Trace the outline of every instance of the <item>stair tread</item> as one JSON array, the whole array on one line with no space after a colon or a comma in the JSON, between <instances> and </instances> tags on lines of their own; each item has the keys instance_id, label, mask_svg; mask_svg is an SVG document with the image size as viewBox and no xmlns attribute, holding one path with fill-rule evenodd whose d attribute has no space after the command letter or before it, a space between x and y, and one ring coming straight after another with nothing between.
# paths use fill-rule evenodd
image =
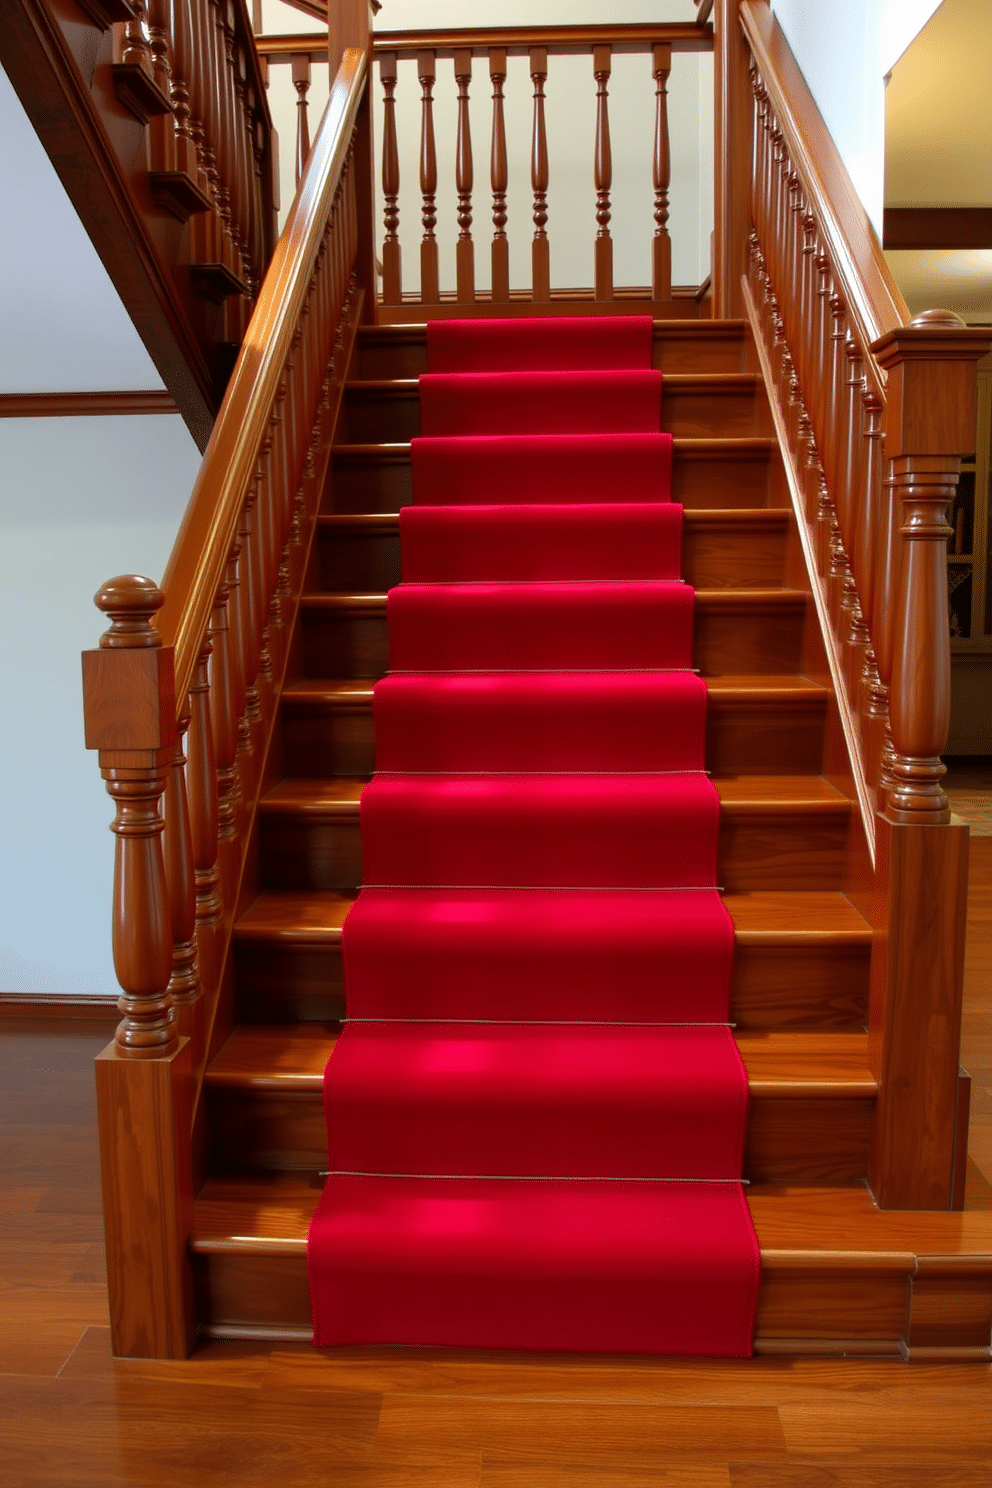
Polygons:
<instances>
[{"instance_id":1,"label":"stair tread","mask_svg":"<svg viewBox=\"0 0 992 1488\"><path fill-rule=\"evenodd\" d=\"M824 685L799 675L777 674L746 674L740 675L710 676L706 678L709 695L714 702L743 703L779 702L784 700L820 704L829 697L829 691ZM368 679L326 679L303 678L287 684L282 693L282 701L299 705L308 704L352 710L361 707L372 708L373 682Z\"/></svg>"},{"instance_id":2,"label":"stair tread","mask_svg":"<svg viewBox=\"0 0 992 1488\"><path fill-rule=\"evenodd\" d=\"M694 436L674 435L673 450L676 457L680 454L726 454L728 458L750 455L767 456L778 446L774 437L758 435ZM344 441L335 443L332 453L334 458L343 457L354 461L374 460L377 456L409 457L411 443L407 441ZM775 510L766 508L756 508L752 510ZM785 514L785 508L778 509Z\"/></svg>"},{"instance_id":3,"label":"stair tread","mask_svg":"<svg viewBox=\"0 0 992 1488\"><path fill-rule=\"evenodd\" d=\"M752 611L762 607L778 610L804 607L807 597L804 591L795 589L754 587L750 588L695 589L695 608L731 610L737 607ZM388 596L386 592L324 592L312 591L301 596L301 607L312 610L362 610L370 613L385 612ZM495 581L476 583L467 581L461 584L407 584L404 588L495 588L504 586ZM631 588L662 584L682 586L681 579L624 580ZM577 587L599 585L605 581L593 580L552 581L541 581L545 585ZM532 584L536 581L513 581L516 587ZM619 581L609 581L616 585Z\"/></svg>"},{"instance_id":4,"label":"stair tread","mask_svg":"<svg viewBox=\"0 0 992 1488\"><path fill-rule=\"evenodd\" d=\"M712 776L712 782L719 794L724 812L729 815L788 814L799 808L810 814L848 815L852 805L846 796L823 777L804 775L742 775L731 777ZM368 783L366 779L337 776L325 778L286 778L272 787L259 803L263 813L337 815L357 818L361 795ZM461 772L440 772L435 778L440 779ZM470 776L479 772L463 772Z\"/></svg>"},{"instance_id":5,"label":"stair tread","mask_svg":"<svg viewBox=\"0 0 992 1488\"><path fill-rule=\"evenodd\" d=\"M814 892L761 891L749 893L724 895L724 902L735 924L735 940L738 945L797 945L820 942L835 945L871 946L872 929L842 892ZM344 920L354 902L354 896L330 891L284 892L262 893L239 919L235 927L235 938L244 941L284 941L304 944L339 945Z\"/></svg>"},{"instance_id":6,"label":"stair tread","mask_svg":"<svg viewBox=\"0 0 992 1488\"><path fill-rule=\"evenodd\" d=\"M663 387L680 390L729 388L747 390L763 385L760 372L697 372L665 373ZM390 397L411 397L419 394L419 377L408 378L364 378L349 380L344 388L347 396L359 396L366 393ZM492 376L503 375L515 377L523 374L511 372L506 374L480 373L442 375Z\"/></svg>"},{"instance_id":7,"label":"stair tread","mask_svg":"<svg viewBox=\"0 0 992 1488\"><path fill-rule=\"evenodd\" d=\"M877 1085L867 1065L867 1034L803 1032L741 1034L736 1039L749 1074L752 1096L874 1096ZM337 1025L312 1023L284 1025L238 1025L212 1062L206 1076L208 1086L320 1092L325 1068L339 1034Z\"/></svg>"},{"instance_id":8,"label":"stair tread","mask_svg":"<svg viewBox=\"0 0 992 1488\"><path fill-rule=\"evenodd\" d=\"M757 891L724 895L724 903L735 924L735 939L738 944L798 944L820 940L832 943L871 945L872 929L843 893L826 891Z\"/></svg>"},{"instance_id":9,"label":"stair tread","mask_svg":"<svg viewBox=\"0 0 992 1488\"><path fill-rule=\"evenodd\" d=\"M235 938L240 941L266 941L277 940L308 944L339 945L344 920L354 902L354 896L330 891L286 892L265 893L259 896L238 920L234 930Z\"/></svg>"},{"instance_id":10,"label":"stair tread","mask_svg":"<svg viewBox=\"0 0 992 1488\"><path fill-rule=\"evenodd\" d=\"M717 527L727 525L749 527L771 527L785 529L789 522L789 513L783 508L731 508L685 509L683 518L684 524L691 527ZM331 530L367 532L393 532L399 529L400 513L360 512L356 513L323 513L318 516L318 526Z\"/></svg>"},{"instance_id":11,"label":"stair tread","mask_svg":"<svg viewBox=\"0 0 992 1488\"><path fill-rule=\"evenodd\" d=\"M760 1243L763 1272L832 1269L913 1271L916 1256L926 1257L935 1270L944 1257L948 1266L963 1265L982 1274L992 1274L992 1210L936 1211L878 1211L866 1187L752 1185L745 1190ZM303 1260L308 1228L320 1196L320 1186L292 1174L252 1178L215 1178L207 1182L195 1203L191 1246L194 1252L229 1252L281 1254Z\"/></svg>"}]
</instances>

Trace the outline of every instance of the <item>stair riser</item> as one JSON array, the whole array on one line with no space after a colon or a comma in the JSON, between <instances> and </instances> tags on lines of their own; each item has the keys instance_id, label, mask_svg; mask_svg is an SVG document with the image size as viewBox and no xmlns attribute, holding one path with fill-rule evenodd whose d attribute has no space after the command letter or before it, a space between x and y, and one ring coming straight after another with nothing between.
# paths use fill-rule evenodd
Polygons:
<instances>
[{"instance_id":1,"label":"stair riser","mask_svg":"<svg viewBox=\"0 0 992 1488\"><path fill-rule=\"evenodd\" d=\"M718 883L727 893L759 890L838 890L841 886L849 818L845 815L805 814L799 811L751 819L722 815L718 851ZM353 819L335 819L266 812L261 819L261 851L265 889L288 891L336 891L357 889L362 879L360 833L357 812Z\"/></svg>"},{"instance_id":2,"label":"stair riser","mask_svg":"<svg viewBox=\"0 0 992 1488\"><path fill-rule=\"evenodd\" d=\"M755 384L708 388L684 387L668 382L662 392L661 429L676 437L695 438L741 438L767 435L770 431L770 418L764 397ZM420 411L418 390L413 386L388 389L352 384L346 390L337 436L338 443L389 443L406 442L420 434Z\"/></svg>"},{"instance_id":3,"label":"stair riser","mask_svg":"<svg viewBox=\"0 0 992 1488\"><path fill-rule=\"evenodd\" d=\"M743 1171L753 1182L854 1184L866 1179L873 1101L859 1098L797 1099L767 1098L751 1090ZM326 1126L320 1091L286 1094L255 1090L214 1088L207 1095L211 1137L211 1171L215 1174L282 1172L320 1173L328 1168Z\"/></svg>"},{"instance_id":4,"label":"stair riser","mask_svg":"<svg viewBox=\"0 0 992 1488\"><path fill-rule=\"evenodd\" d=\"M755 1339L757 1353L781 1340L796 1344L790 1352L802 1353L805 1340L811 1353L844 1343L881 1344L895 1354L906 1330L908 1278L899 1271L877 1274L810 1268L762 1275L759 1293ZM305 1258L301 1255L255 1255L210 1253L193 1256L200 1317L207 1325L265 1329L271 1327L310 1329L311 1323L310 1297ZM962 1328L962 1338L971 1338Z\"/></svg>"},{"instance_id":5,"label":"stair riser","mask_svg":"<svg viewBox=\"0 0 992 1488\"><path fill-rule=\"evenodd\" d=\"M736 454L730 459L708 454L683 455L676 449L673 465L672 498L690 510L746 508L768 507L771 463L768 453ZM357 459L339 450L335 457L324 510L338 513L395 512L412 501L412 476L408 454L383 453Z\"/></svg>"},{"instance_id":6,"label":"stair riser","mask_svg":"<svg viewBox=\"0 0 992 1488\"><path fill-rule=\"evenodd\" d=\"M719 774L818 774L821 766L825 709L818 707L779 705L744 707L727 705L712 696L707 707L706 767ZM283 708L282 735L284 768L288 776L311 778L370 775L376 766L371 708L359 713L353 710L337 712L315 707L304 709L294 704Z\"/></svg>"},{"instance_id":7,"label":"stair riser","mask_svg":"<svg viewBox=\"0 0 992 1488\"><path fill-rule=\"evenodd\" d=\"M738 1031L819 1029L825 1032L860 1030L866 1023L870 956L868 947L778 946L739 946L735 952L730 1016ZM339 1021L345 1016L345 993L340 947L312 948L252 942L236 948L236 978L239 1020L265 1024Z\"/></svg>"},{"instance_id":8,"label":"stair riser","mask_svg":"<svg viewBox=\"0 0 992 1488\"><path fill-rule=\"evenodd\" d=\"M691 521L685 525L682 540L682 577L696 588L710 589L773 588L781 586L784 572L786 528L750 530L745 526L695 528ZM398 532L346 533L324 529L319 536L319 585L323 592L382 593L401 582L400 544Z\"/></svg>"},{"instance_id":9,"label":"stair riser","mask_svg":"<svg viewBox=\"0 0 992 1488\"><path fill-rule=\"evenodd\" d=\"M804 610L801 603L764 604L756 600L754 604L713 608L698 604L694 620L693 661L704 676L746 675L759 673L796 674L801 670ZM379 678L389 667L388 637L385 612L312 608L301 611L302 664L304 677L315 679Z\"/></svg>"},{"instance_id":10,"label":"stair riser","mask_svg":"<svg viewBox=\"0 0 992 1488\"><path fill-rule=\"evenodd\" d=\"M655 331L652 361L654 367L672 373L730 373L748 370L746 363L747 344L744 335L735 331L724 335L709 334L663 327ZM428 371L425 333L402 334L391 337L380 332L359 340L356 376L361 379L411 378Z\"/></svg>"}]
</instances>

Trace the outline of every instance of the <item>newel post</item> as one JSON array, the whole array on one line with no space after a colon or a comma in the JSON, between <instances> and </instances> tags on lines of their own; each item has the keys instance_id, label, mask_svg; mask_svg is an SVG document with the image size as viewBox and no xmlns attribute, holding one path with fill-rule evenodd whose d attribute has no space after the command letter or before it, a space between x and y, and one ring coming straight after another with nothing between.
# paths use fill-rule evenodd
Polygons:
<instances>
[{"instance_id":1,"label":"newel post","mask_svg":"<svg viewBox=\"0 0 992 1488\"><path fill-rule=\"evenodd\" d=\"M884 938L873 959L869 1027L870 1060L879 1083L870 1173L874 1195L883 1208L947 1209L954 1202L966 1153L967 1115L958 1084L968 845L968 827L952 820L941 782L950 711L950 658L946 571L948 527L944 513L957 484L961 452L973 447L976 411L976 363L992 344L987 331L970 331L951 312L934 310L881 338L871 348L888 377L883 435L889 485L902 521L893 557L890 714L892 749L883 814L878 818L877 867L888 887L888 915Z\"/></svg>"},{"instance_id":2,"label":"newel post","mask_svg":"<svg viewBox=\"0 0 992 1488\"><path fill-rule=\"evenodd\" d=\"M187 1245L191 1221L191 1165L192 1063L189 1039L179 1037L169 986L173 973L174 927L163 842L162 796L177 759L178 738L172 650L163 648L152 621L164 598L152 581L131 575L110 580L96 595L96 603L112 620L97 649L82 655L86 746L99 750L100 769L116 807L113 947L123 1017L112 1043L97 1058L96 1079L112 1340L115 1355L184 1358L193 1338L192 1294Z\"/></svg>"},{"instance_id":3,"label":"newel post","mask_svg":"<svg viewBox=\"0 0 992 1488\"><path fill-rule=\"evenodd\" d=\"M742 318L745 314L742 283L747 267L753 151L754 105L750 72L750 52L739 21L739 0L716 0L712 7L714 31L715 145L713 280L713 317Z\"/></svg>"}]
</instances>

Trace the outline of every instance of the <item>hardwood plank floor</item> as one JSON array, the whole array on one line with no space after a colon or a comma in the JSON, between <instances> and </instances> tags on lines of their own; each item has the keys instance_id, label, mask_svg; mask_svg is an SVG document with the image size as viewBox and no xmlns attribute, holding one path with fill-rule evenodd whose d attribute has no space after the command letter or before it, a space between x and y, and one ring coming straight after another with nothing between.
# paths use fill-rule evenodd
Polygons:
<instances>
[{"instance_id":1,"label":"hardwood plank floor","mask_svg":"<svg viewBox=\"0 0 992 1488\"><path fill-rule=\"evenodd\" d=\"M725 1488L987 1488L992 1472L992 1366L908 1366L891 1360L757 1359L746 1363L480 1354L437 1350L351 1350L320 1354L305 1346L213 1341L184 1363L111 1359L102 1248L92 1060L112 1032L112 1023L0 1019L0 1484L7 1488L57 1484L125 1488L272 1484L345 1488ZM970 1192L984 1203L992 1190L992 837L973 839L962 1061L973 1075Z\"/></svg>"}]
</instances>

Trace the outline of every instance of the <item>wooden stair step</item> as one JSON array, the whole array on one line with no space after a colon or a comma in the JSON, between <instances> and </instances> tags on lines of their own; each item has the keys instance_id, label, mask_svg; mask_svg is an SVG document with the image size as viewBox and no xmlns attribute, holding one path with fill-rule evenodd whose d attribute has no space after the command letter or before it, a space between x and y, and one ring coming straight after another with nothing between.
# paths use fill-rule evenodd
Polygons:
<instances>
[{"instance_id":1,"label":"wooden stair step","mask_svg":"<svg viewBox=\"0 0 992 1488\"><path fill-rule=\"evenodd\" d=\"M742 320L655 320L653 335L653 365L671 372L746 370L750 344L749 326ZM427 370L426 323L397 326L364 327L359 331L357 363L359 378L366 379L385 377L411 377Z\"/></svg>"},{"instance_id":2,"label":"wooden stair step","mask_svg":"<svg viewBox=\"0 0 992 1488\"><path fill-rule=\"evenodd\" d=\"M866 1033L766 1032L737 1035L751 1081L743 1172L755 1181L860 1182L866 1175L876 1083L867 1065ZM337 1024L239 1025L212 1061L205 1078L211 1129L211 1162L213 1171L318 1170L327 1165L326 1130L322 1096L323 1075L340 1030Z\"/></svg>"},{"instance_id":3,"label":"wooden stair step","mask_svg":"<svg viewBox=\"0 0 992 1488\"><path fill-rule=\"evenodd\" d=\"M753 372L665 373L661 409L661 429L681 437L741 437L771 434L771 421L761 375ZM419 387L417 378L378 378L347 383L344 390L339 435L342 443L365 443L380 440L391 443L418 437L420 430Z\"/></svg>"},{"instance_id":4,"label":"wooden stair step","mask_svg":"<svg viewBox=\"0 0 992 1488\"><path fill-rule=\"evenodd\" d=\"M992 1210L982 1207L959 1212L879 1211L864 1186L751 1185L746 1191L761 1248L762 1264L755 1343L758 1354L887 1354L923 1360L989 1360L990 1309L992 1305ZM306 1235L320 1194L320 1181L291 1174L209 1180L195 1203L191 1247L207 1332L304 1339L310 1331L310 1303L305 1260Z\"/></svg>"},{"instance_id":5,"label":"wooden stair step","mask_svg":"<svg viewBox=\"0 0 992 1488\"><path fill-rule=\"evenodd\" d=\"M841 884L852 806L846 797L820 776L744 775L713 778L722 800L717 868L722 888L728 892L789 889L834 890ZM359 831L359 802L366 780L346 777L312 778L287 778L271 788L259 804L264 888L288 890L339 890L356 888L361 881L361 849Z\"/></svg>"},{"instance_id":6,"label":"wooden stair step","mask_svg":"<svg viewBox=\"0 0 992 1488\"><path fill-rule=\"evenodd\" d=\"M784 509L762 508L687 511L683 522L682 551L683 575L686 581L701 589L780 588L783 582L789 515ZM321 592L343 592L366 586L373 591L390 588L401 581L398 513L326 513L318 518L319 579Z\"/></svg>"},{"instance_id":7,"label":"wooden stair step","mask_svg":"<svg viewBox=\"0 0 992 1488\"><path fill-rule=\"evenodd\" d=\"M786 508L770 506L773 472L782 473L776 441L766 436L674 437L672 497L689 511L708 509L772 509L781 514ZM333 447L330 484L325 504L337 515L389 514L412 501L409 441L388 442L340 442Z\"/></svg>"},{"instance_id":8,"label":"wooden stair step","mask_svg":"<svg viewBox=\"0 0 992 1488\"><path fill-rule=\"evenodd\" d=\"M800 676L773 674L708 678L706 762L718 774L785 773L814 774L822 767L823 733L829 694L825 687ZM287 684L281 698L283 767L289 776L371 774L375 760L372 680L359 678L328 680L306 678Z\"/></svg>"},{"instance_id":9,"label":"wooden stair step","mask_svg":"<svg viewBox=\"0 0 992 1488\"><path fill-rule=\"evenodd\" d=\"M748 1071L753 1096L788 1098L808 1096L872 1098L877 1093L877 1082L868 1067L866 1033L737 1032L736 1039ZM204 1078L211 1088L320 1091L324 1072L340 1031L338 1024L238 1025L211 1063Z\"/></svg>"},{"instance_id":10,"label":"wooden stair step","mask_svg":"<svg viewBox=\"0 0 992 1488\"><path fill-rule=\"evenodd\" d=\"M763 672L797 674L800 668L807 597L801 590L778 588L696 589L693 644L694 662L704 676ZM302 671L309 677L379 677L389 670L386 593L308 593L301 598Z\"/></svg>"},{"instance_id":11,"label":"wooden stair step","mask_svg":"<svg viewBox=\"0 0 992 1488\"><path fill-rule=\"evenodd\" d=\"M731 1017L740 1032L762 1029L809 1029L863 1032L866 1021L872 930L842 893L836 893L757 892L725 895L725 903L735 923L735 953L731 994ZM273 892L261 894L234 926L238 1012L242 1020L269 1023L297 1018L305 1022L337 1021L344 1016L345 1000L341 954L341 927L355 895L329 892Z\"/></svg>"}]
</instances>

